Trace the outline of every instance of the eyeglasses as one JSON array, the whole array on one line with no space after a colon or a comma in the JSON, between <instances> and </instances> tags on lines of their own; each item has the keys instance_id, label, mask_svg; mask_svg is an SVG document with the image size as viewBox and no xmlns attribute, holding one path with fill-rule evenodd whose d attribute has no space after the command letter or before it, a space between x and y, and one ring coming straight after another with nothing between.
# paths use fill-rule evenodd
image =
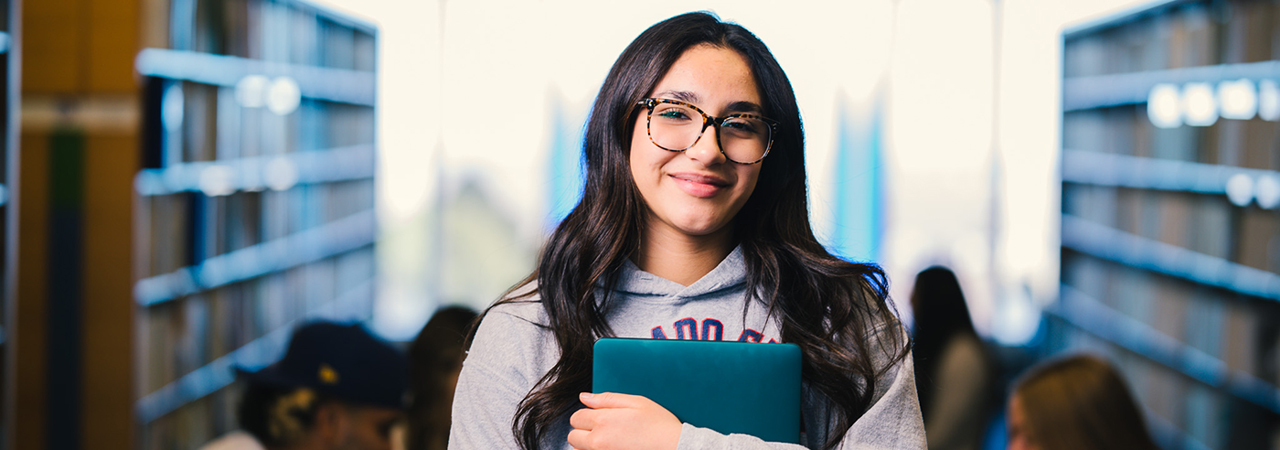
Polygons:
<instances>
[{"instance_id":1,"label":"eyeglasses","mask_svg":"<svg viewBox=\"0 0 1280 450\"><path fill-rule=\"evenodd\" d=\"M731 114L721 118L710 116L692 104L676 100L656 98L647 98L638 103L648 109L647 132L650 139L656 146L668 151L681 152L693 147L701 137L707 126L714 126L721 153L730 161L740 164L755 164L764 159L771 147L773 133L777 126L777 122L759 115L747 113ZM699 115L703 120L697 121Z\"/></svg>"}]
</instances>

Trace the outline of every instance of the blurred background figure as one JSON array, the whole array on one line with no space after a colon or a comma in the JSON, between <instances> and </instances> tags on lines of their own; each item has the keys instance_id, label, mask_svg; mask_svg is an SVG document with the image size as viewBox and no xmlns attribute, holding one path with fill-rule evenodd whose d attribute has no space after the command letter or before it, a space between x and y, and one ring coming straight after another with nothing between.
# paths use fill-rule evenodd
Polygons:
<instances>
[{"instance_id":1,"label":"blurred background figure","mask_svg":"<svg viewBox=\"0 0 1280 450\"><path fill-rule=\"evenodd\" d=\"M1061 449L1128 450L1153 450L1157 448L1147 431L1145 421L1121 375L1105 360L1092 356L1078 355L1050 361L1030 370L1015 386L1008 405L1008 450L1057 450Z\"/></svg>"},{"instance_id":2,"label":"blurred background figure","mask_svg":"<svg viewBox=\"0 0 1280 450\"><path fill-rule=\"evenodd\" d=\"M410 346L409 374L412 403L408 414L409 422L406 450L443 450L447 448L453 396L461 367L468 345L465 339L478 313L469 307L455 305L440 309L430 319Z\"/></svg>"},{"instance_id":3,"label":"blurred background figure","mask_svg":"<svg viewBox=\"0 0 1280 450\"><path fill-rule=\"evenodd\" d=\"M949 449L980 449L991 410L995 371L982 341L975 331L965 299L955 274L945 266L931 266L917 275L910 300L915 322L913 354L918 392L930 450Z\"/></svg>"},{"instance_id":4,"label":"blurred background figure","mask_svg":"<svg viewBox=\"0 0 1280 450\"><path fill-rule=\"evenodd\" d=\"M204 446L202 450L242 450L255 449L278 450L391 450L391 429L402 420L407 368L405 357L396 349L372 336L361 325L326 322L314 322L297 328L285 355L280 361L256 372L238 371L246 386L238 410L239 423L242 430L228 434Z\"/></svg>"}]
</instances>

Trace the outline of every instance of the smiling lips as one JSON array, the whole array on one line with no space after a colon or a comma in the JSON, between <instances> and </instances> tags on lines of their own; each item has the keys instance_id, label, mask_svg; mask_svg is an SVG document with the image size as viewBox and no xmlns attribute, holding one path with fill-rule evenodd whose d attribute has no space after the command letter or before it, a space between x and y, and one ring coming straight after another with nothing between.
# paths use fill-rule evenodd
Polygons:
<instances>
[{"instance_id":1,"label":"smiling lips","mask_svg":"<svg viewBox=\"0 0 1280 450\"><path fill-rule=\"evenodd\" d=\"M701 198L707 198L712 197L729 187L730 183L719 177L694 173L677 173L669 175L676 181L677 186L683 191L693 196Z\"/></svg>"}]
</instances>

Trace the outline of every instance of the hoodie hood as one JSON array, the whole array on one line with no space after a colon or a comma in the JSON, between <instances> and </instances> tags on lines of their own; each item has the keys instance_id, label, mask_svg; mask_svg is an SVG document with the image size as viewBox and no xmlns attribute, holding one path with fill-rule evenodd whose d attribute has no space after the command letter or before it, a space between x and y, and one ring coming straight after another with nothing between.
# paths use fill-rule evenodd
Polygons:
<instances>
[{"instance_id":1,"label":"hoodie hood","mask_svg":"<svg viewBox=\"0 0 1280 450\"><path fill-rule=\"evenodd\" d=\"M633 297L649 297L653 300L672 297L682 299L692 299L700 297L718 295L728 290L740 289L745 283L745 262L740 246L734 248L713 270L689 286L685 286L642 270L628 259L623 262L614 291Z\"/></svg>"}]
</instances>

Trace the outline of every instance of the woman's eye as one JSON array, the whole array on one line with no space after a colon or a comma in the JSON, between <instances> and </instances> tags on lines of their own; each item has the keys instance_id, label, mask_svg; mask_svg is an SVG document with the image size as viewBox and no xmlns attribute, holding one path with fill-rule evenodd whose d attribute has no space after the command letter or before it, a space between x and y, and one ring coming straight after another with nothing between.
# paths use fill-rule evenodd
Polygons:
<instances>
[{"instance_id":1,"label":"woman's eye","mask_svg":"<svg viewBox=\"0 0 1280 450\"><path fill-rule=\"evenodd\" d=\"M731 120L723 123L722 128L723 131L728 131L736 135L740 136L755 135L761 133L760 126L744 120Z\"/></svg>"},{"instance_id":2,"label":"woman's eye","mask_svg":"<svg viewBox=\"0 0 1280 450\"><path fill-rule=\"evenodd\" d=\"M661 118L675 120L685 120L689 119L689 115L682 111L677 109L669 109L660 111L656 114Z\"/></svg>"}]
</instances>

